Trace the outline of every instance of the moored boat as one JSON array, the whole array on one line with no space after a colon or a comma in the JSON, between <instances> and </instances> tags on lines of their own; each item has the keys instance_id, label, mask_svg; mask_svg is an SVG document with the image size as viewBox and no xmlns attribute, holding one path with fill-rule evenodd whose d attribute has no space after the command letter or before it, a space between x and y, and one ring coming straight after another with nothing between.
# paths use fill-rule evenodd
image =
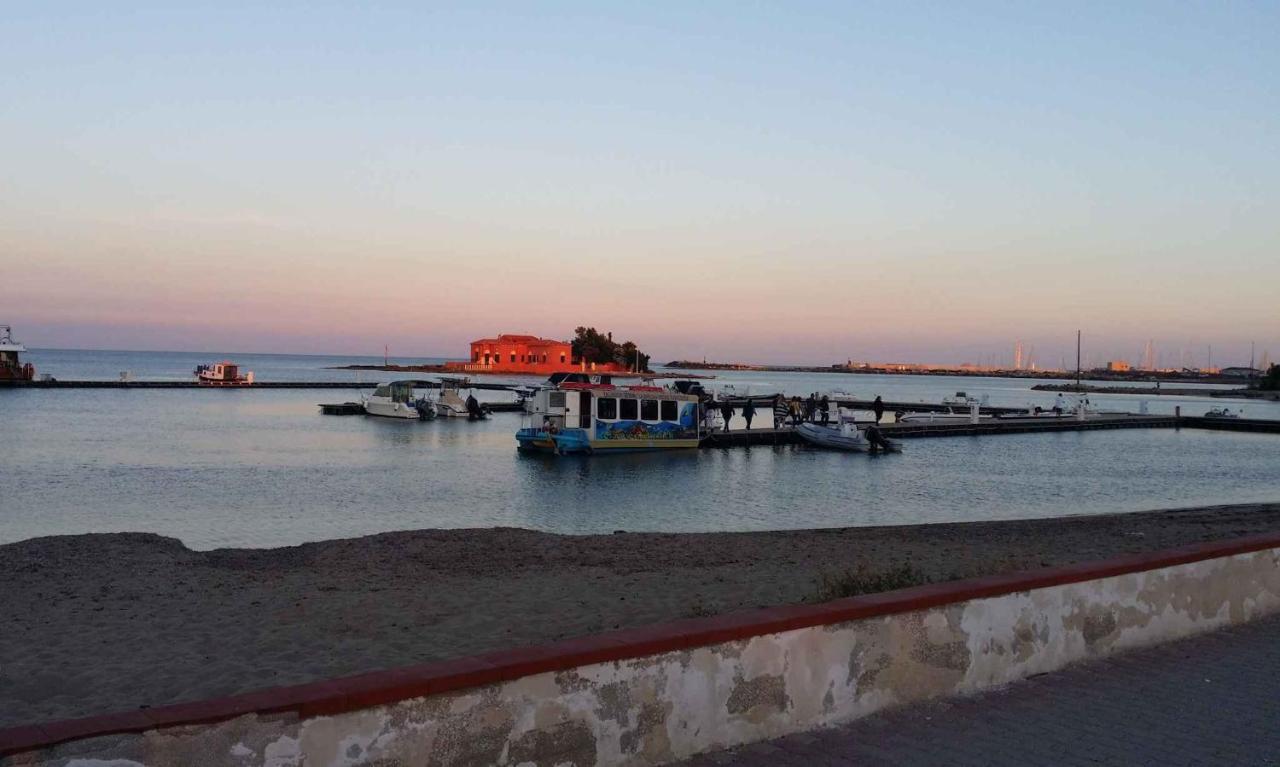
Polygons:
<instances>
[{"instance_id":1,"label":"moored boat","mask_svg":"<svg viewBox=\"0 0 1280 767\"><path fill-rule=\"evenodd\" d=\"M697 447L703 437L699 416L699 397L654 386L635 386L619 387L606 383L563 382L558 387L535 392L525 418L526 424L515 435L520 450L541 452L597 454L687 448Z\"/></svg>"},{"instance_id":2,"label":"moored boat","mask_svg":"<svg viewBox=\"0 0 1280 767\"><path fill-rule=\"evenodd\" d=\"M0 325L0 383L32 381L35 375L35 367L29 363L22 363L19 355L27 351L25 346L12 339L10 325Z\"/></svg>"},{"instance_id":3,"label":"moored boat","mask_svg":"<svg viewBox=\"0 0 1280 767\"><path fill-rule=\"evenodd\" d=\"M976 403L980 406L986 406L988 402L988 395L984 395L980 398L970 396L964 391L957 391L954 396L944 396L940 404L950 407L962 407L967 408Z\"/></svg>"},{"instance_id":4,"label":"moored boat","mask_svg":"<svg viewBox=\"0 0 1280 767\"><path fill-rule=\"evenodd\" d=\"M825 426L807 423L796 426L796 434L813 446L856 453L888 452L893 453L902 452L902 447L897 440L878 437L878 426L868 426L867 430L862 430L847 420L839 426ZM877 437L869 438L866 432L871 429L877 429Z\"/></svg>"},{"instance_id":5,"label":"moored boat","mask_svg":"<svg viewBox=\"0 0 1280 767\"><path fill-rule=\"evenodd\" d=\"M199 365L195 368L194 373L199 384L213 386L245 386L252 385L254 381L254 376L252 372L247 372L242 375L237 364L230 361L222 361L207 365Z\"/></svg>"},{"instance_id":6,"label":"moored boat","mask_svg":"<svg viewBox=\"0 0 1280 767\"><path fill-rule=\"evenodd\" d=\"M425 397L416 396L415 387L423 382L408 380L380 383L371 394L362 397L362 404L367 415L408 420L428 420L436 417L436 405Z\"/></svg>"},{"instance_id":7,"label":"moored boat","mask_svg":"<svg viewBox=\"0 0 1280 767\"><path fill-rule=\"evenodd\" d=\"M1216 407L1207 411L1204 416L1205 418L1222 419L1238 419L1242 411L1233 411L1225 407Z\"/></svg>"},{"instance_id":8,"label":"moored boat","mask_svg":"<svg viewBox=\"0 0 1280 767\"><path fill-rule=\"evenodd\" d=\"M474 392L469 390L465 399L461 393L464 389L468 389L469 378L460 378L440 377L440 394L435 404L437 413L440 417L454 418L466 418L470 420L482 420L488 417L490 411L474 397Z\"/></svg>"},{"instance_id":9,"label":"moored boat","mask_svg":"<svg viewBox=\"0 0 1280 767\"><path fill-rule=\"evenodd\" d=\"M968 422L972 419L970 413L955 413L950 408L945 412L913 412L897 416L895 420L902 423L959 423Z\"/></svg>"}]
</instances>

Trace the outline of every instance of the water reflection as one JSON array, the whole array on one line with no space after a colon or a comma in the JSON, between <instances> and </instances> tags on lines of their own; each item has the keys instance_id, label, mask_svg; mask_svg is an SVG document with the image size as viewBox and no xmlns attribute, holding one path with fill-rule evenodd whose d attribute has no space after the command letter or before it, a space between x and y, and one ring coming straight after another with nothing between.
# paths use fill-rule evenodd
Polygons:
<instances>
[{"instance_id":1,"label":"water reflection","mask_svg":"<svg viewBox=\"0 0 1280 767\"><path fill-rule=\"evenodd\" d=\"M81 391L4 391L0 403L7 438L0 442L0 542L56 533L132 530L175 535L194 547L292 545L303 541L424 527L520 526L558 532L740 530L1012 518L1280 499L1280 436L1187 431L1137 430L912 440L903 454L872 458L788 446L562 458L518 454L513 437L520 417L501 413L482 423L445 419L429 422L319 415L316 405L327 393L296 391L229 392L85 390Z\"/></svg>"}]
</instances>

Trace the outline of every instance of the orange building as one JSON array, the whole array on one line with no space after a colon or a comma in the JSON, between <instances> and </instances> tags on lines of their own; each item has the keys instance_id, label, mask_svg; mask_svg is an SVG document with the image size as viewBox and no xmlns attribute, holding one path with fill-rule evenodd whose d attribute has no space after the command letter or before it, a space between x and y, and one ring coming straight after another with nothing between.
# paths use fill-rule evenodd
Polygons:
<instances>
[{"instance_id":1,"label":"orange building","mask_svg":"<svg viewBox=\"0 0 1280 767\"><path fill-rule=\"evenodd\" d=\"M448 366L465 372L548 375L558 372L625 372L625 368L615 363L598 364L582 362L573 358L571 344L567 342L540 338L535 336L514 334L502 334L494 338L479 339L471 343L470 361L466 363L448 363Z\"/></svg>"}]
</instances>

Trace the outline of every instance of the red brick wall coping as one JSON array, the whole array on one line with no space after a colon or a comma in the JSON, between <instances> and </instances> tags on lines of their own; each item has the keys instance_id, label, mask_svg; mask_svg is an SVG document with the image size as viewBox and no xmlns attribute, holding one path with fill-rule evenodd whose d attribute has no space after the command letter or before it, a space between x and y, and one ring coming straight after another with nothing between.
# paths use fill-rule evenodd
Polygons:
<instances>
[{"instance_id":1,"label":"red brick wall coping","mask_svg":"<svg viewBox=\"0 0 1280 767\"><path fill-rule=\"evenodd\" d=\"M250 693L81 718L0 729L0 757L92 737L222 721L248 714L295 714L300 718L337 714L394 702L511 680L535 674L716 644L760 635L925 609L942 605L1103 578L1280 547L1280 534L1265 534L1072 565L940 583L822 603L780 606L628 629L536 646L496 651L485 654L298 685L270 688Z\"/></svg>"}]
</instances>

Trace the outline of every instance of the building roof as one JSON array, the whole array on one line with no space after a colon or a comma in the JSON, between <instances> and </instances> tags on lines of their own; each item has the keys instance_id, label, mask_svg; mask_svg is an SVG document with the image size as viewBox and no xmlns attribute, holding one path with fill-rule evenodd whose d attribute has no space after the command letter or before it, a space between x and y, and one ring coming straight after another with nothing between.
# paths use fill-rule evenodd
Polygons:
<instances>
[{"instance_id":1,"label":"building roof","mask_svg":"<svg viewBox=\"0 0 1280 767\"><path fill-rule=\"evenodd\" d=\"M472 344L518 343L533 344L553 344L566 345L570 342L552 339L546 339L531 335L517 334L501 334L495 338L484 338L473 341Z\"/></svg>"}]
</instances>

